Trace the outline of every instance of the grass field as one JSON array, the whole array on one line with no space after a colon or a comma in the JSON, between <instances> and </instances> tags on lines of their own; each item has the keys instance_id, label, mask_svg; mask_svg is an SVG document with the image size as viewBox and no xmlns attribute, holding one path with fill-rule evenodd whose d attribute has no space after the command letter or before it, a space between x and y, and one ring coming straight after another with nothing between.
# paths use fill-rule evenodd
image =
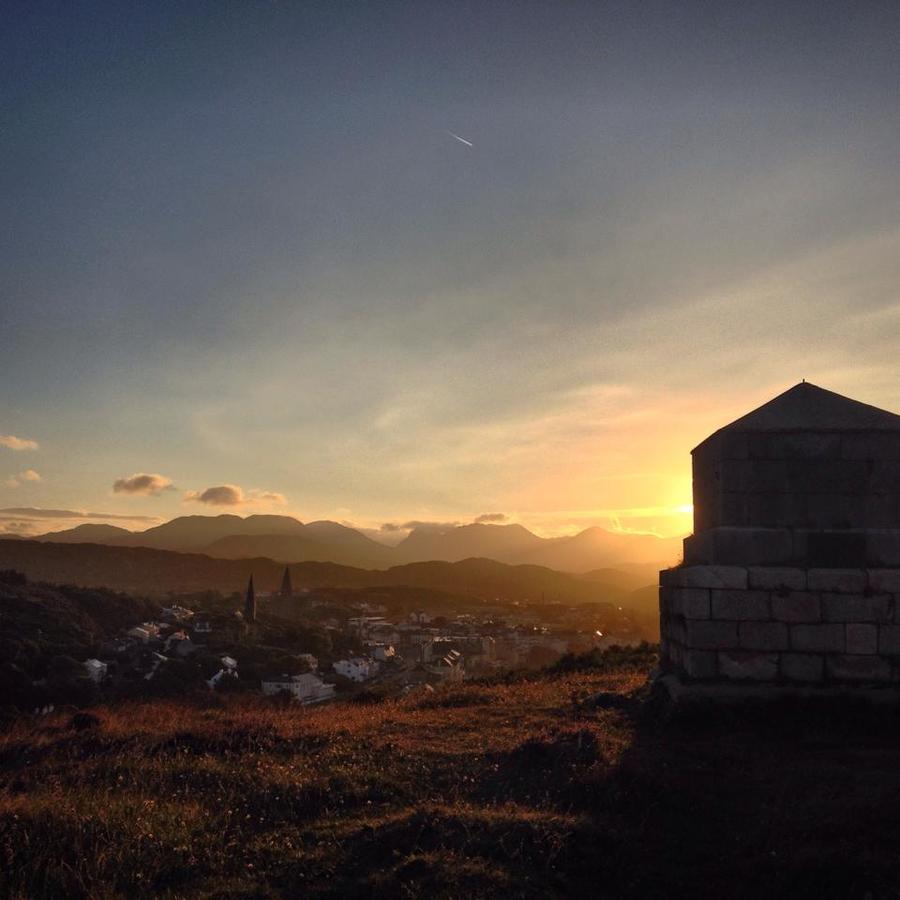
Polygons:
<instances>
[{"instance_id":1,"label":"grass field","mask_svg":"<svg viewBox=\"0 0 900 900\"><path fill-rule=\"evenodd\" d=\"M900 847L900 735L892 717L781 708L761 714L694 715L663 722L655 702L643 702L649 659L637 666L533 676L507 683L471 684L403 700L301 709L236 696L199 702L152 702L91 710L96 719L73 722L69 714L12 726L0 738L0 895L18 897L250 897L845 896L885 896L897 889L897 852Z\"/></svg>"}]
</instances>

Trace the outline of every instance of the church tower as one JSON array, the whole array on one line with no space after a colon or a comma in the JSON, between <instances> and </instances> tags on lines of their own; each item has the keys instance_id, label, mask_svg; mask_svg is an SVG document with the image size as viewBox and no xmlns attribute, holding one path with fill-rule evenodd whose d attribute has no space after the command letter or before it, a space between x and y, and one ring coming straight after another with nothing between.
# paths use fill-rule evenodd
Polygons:
<instances>
[{"instance_id":1,"label":"church tower","mask_svg":"<svg viewBox=\"0 0 900 900\"><path fill-rule=\"evenodd\" d=\"M256 619L257 606L252 573L249 580L245 601L244 614L245 621L249 624L255 623Z\"/></svg>"},{"instance_id":2,"label":"church tower","mask_svg":"<svg viewBox=\"0 0 900 900\"><path fill-rule=\"evenodd\" d=\"M279 594L281 598L289 599L293 597L293 593L292 584L289 567L286 566L283 577Z\"/></svg>"}]
</instances>

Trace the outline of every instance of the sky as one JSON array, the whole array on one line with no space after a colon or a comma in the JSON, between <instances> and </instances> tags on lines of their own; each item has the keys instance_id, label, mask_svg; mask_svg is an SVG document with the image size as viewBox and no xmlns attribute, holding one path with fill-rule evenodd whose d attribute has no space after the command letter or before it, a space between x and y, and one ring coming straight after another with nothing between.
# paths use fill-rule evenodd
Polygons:
<instances>
[{"instance_id":1,"label":"sky","mask_svg":"<svg viewBox=\"0 0 900 900\"><path fill-rule=\"evenodd\" d=\"M139 528L179 515L272 512L351 523L391 538L413 522L516 521L549 536L594 525L669 535L690 531L690 449L713 431L803 379L875 405L900 411L897 352L900 324L900 5L894 2L427 2L8 2L0 12L0 530L32 533L92 520Z\"/></svg>"}]
</instances>

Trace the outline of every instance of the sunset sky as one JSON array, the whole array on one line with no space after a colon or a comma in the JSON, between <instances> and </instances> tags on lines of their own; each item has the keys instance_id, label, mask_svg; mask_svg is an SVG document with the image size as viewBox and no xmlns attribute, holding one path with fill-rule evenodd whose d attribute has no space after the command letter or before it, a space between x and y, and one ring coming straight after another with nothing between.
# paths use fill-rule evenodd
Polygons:
<instances>
[{"instance_id":1,"label":"sunset sky","mask_svg":"<svg viewBox=\"0 0 900 900\"><path fill-rule=\"evenodd\" d=\"M549 535L595 525L671 534L689 531L690 449L712 431L802 379L900 412L900 3L382 2L45 3L6 2L0 14L0 355L0 530L41 531L91 520L138 528L185 513L279 512L376 528L418 521L464 522L495 513Z\"/></svg>"}]
</instances>

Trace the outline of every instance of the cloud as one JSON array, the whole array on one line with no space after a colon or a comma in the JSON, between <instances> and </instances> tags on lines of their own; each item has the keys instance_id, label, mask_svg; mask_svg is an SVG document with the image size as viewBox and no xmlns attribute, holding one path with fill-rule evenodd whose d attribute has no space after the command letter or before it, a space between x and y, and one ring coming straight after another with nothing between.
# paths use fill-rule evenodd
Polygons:
<instances>
[{"instance_id":1,"label":"cloud","mask_svg":"<svg viewBox=\"0 0 900 900\"><path fill-rule=\"evenodd\" d=\"M413 530L434 531L445 531L459 526L460 522L448 522L426 521L412 520L404 523L400 526L401 529L409 531Z\"/></svg>"},{"instance_id":2,"label":"cloud","mask_svg":"<svg viewBox=\"0 0 900 900\"><path fill-rule=\"evenodd\" d=\"M116 479L113 484L113 492L136 495L157 496L163 492L175 489L172 480L167 477L157 473L136 473L130 476Z\"/></svg>"},{"instance_id":3,"label":"cloud","mask_svg":"<svg viewBox=\"0 0 900 900\"><path fill-rule=\"evenodd\" d=\"M477 524L498 524L508 522L509 518L506 514L500 513L488 513L477 516L473 521Z\"/></svg>"},{"instance_id":4,"label":"cloud","mask_svg":"<svg viewBox=\"0 0 900 900\"><path fill-rule=\"evenodd\" d=\"M260 491L256 492L252 492L247 502L257 502L281 505L285 505L287 501L286 497L280 493L272 491Z\"/></svg>"},{"instance_id":5,"label":"cloud","mask_svg":"<svg viewBox=\"0 0 900 900\"><path fill-rule=\"evenodd\" d=\"M243 504L245 500L242 488L235 485L225 484L217 486L210 487L202 491L187 491L184 497L185 502L196 502L216 506L234 506Z\"/></svg>"},{"instance_id":6,"label":"cloud","mask_svg":"<svg viewBox=\"0 0 900 900\"><path fill-rule=\"evenodd\" d=\"M262 490L253 490L245 494L242 488L238 485L224 484L210 487L202 491L187 491L184 496L184 502L197 502L213 506L234 506L260 504L265 505L285 505L288 499L282 494L274 491Z\"/></svg>"},{"instance_id":7,"label":"cloud","mask_svg":"<svg viewBox=\"0 0 900 900\"><path fill-rule=\"evenodd\" d=\"M399 524L392 522L387 522L381 524L378 530L383 533L393 533L403 530Z\"/></svg>"},{"instance_id":8,"label":"cloud","mask_svg":"<svg viewBox=\"0 0 900 900\"><path fill-rule=\"evenodd\" d=\"M54 509L25 507L14 507L12 508L0 508L0 520L10 517L33 519L105 519L155 523L159 521L159 517L149 516L141 516L92 512L81 510Z\"/></svg>"},{"instance_id":9,"label":"cloud","mask_svg":"<svg viewBox=\"0 0 900 900\"><path fill-rule=\"evenodd\" d=\"M15 451L38 450L39 446L38 442L30 439L25 439L12 435L0 435L0 445L7 447L7 448Z\"/></svg>"},{"instance_id":10,"label":"cloud","mask_svg":"<svg viewBox=\"0 0 900 900\"><path fill-rule=\"evenodd\" d=\"M20 486L22 482L39 482L43 480L41 475L33 469L26 469L17 475L11 476L4 481L5 486L12 488L16 488Z\"/></svg>"}]
</instances>

